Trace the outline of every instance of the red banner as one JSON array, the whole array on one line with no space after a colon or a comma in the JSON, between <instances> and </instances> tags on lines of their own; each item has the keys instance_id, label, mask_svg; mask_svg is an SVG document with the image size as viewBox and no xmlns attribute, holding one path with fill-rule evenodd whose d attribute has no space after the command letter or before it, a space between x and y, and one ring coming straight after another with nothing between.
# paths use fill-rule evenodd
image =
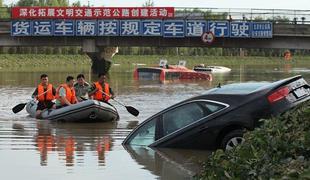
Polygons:
<instances>
[{"instance_id":1,"label":"red banner","mask_svg":"<svg viewBox=\"0 0 310 180\"><path fill-rule=\"evenodd\" d=\"M170 18L174 17L174 7L120 7L122 8L114 7L12 7L12 19L131 19L135 18L142 19L161 19Z\"/></svg>"}]
</instances>

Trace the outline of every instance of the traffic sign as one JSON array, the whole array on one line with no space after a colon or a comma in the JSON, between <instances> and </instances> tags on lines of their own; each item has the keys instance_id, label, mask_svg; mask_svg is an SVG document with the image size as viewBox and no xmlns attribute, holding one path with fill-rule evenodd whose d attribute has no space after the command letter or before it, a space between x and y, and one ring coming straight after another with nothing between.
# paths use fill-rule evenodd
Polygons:
<instances>
[{"instance_id":1,"label":"traffic sign","mask_svg":"<svg viewBox=\"0 0 310 180\"><path fill-rule=\"evenodd\" d=\"M203 35L201 37L202 41L207 44L212 44L214 42L215 38L214 34L210 31L208 32L203 33Z\"/></svg>"}]
</instances>

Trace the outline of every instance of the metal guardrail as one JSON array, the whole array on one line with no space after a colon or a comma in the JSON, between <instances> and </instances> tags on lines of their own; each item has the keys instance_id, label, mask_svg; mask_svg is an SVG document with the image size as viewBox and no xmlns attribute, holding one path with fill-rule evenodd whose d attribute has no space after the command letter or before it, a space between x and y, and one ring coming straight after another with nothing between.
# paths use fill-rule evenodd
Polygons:
<instances>
[{"instance_id":1,"label":"metal guardrail","mask_svg":"<svg viewBox=\"0 0 310 180\"><path fill-rule=\"evenodd\" d=\"M180 7L175 9L176 13L175 14L176 17L184 17L188 19L203 17L206 19L214 19L218 20L219 19L232 20L263 21L272 21L276 23L285 23L306 24L310 24L310 10L301 10L279 9L253 9L233 8L229 9L217 8L192 8Z\"/></svg>"},{"instance_id":2,"label":"metal guardrail","mask_svg":"<svg viewBox=\"0 0 310 180\"><path fill-rule=\"evenodd\" d=\"M276 23L305 24L310 24L310 10L302 10L280 9L255 9L233 8L226 9L224 8L195 8L179 7L175 7L175 17L182 19L197 19L220 20L233 20L262 21L272 21ZM11 20L11 7L0 7L0 20Z\"/></svg>"}]
</instances>

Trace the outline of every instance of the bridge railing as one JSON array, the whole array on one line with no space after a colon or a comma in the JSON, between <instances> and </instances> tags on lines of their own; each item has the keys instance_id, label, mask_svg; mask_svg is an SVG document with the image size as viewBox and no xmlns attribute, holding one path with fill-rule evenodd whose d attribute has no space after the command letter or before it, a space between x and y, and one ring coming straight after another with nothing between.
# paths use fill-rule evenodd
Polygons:
<instances>
[{"instance_id":1,"label":"bridge railing","mask_svg":"<svg viewBox=\"0 0 310 180\"><path fill-rule=\"evenodd\" d=\"M236 20L259 21L272 21L276 23L285 23L306 24L310 24L310 10L301 10L279 9L253 9L233 8L229 9L217 8L192 8L180 7L176 9L175 15L177 18L196 19L202 18L206 19L223 20Z\"/></svg>"},{"instance_id":2,"label":"bridge railing","mask_svg":"<svg viewBox=\"0 0 310 180\"><path fill-rule=\"evenodd\" d=\"M221 8L197 8L179 7L175 7L175 17L182 19L197 19L220 20L236 20L259 21L272 21L276 23L305 24L310 24L310 10L301 10L279 9L255 9L233 8L227 8L229 9ZM11 7L0 7L0 20L11 20Z\"/></svg>"}]
</instances>

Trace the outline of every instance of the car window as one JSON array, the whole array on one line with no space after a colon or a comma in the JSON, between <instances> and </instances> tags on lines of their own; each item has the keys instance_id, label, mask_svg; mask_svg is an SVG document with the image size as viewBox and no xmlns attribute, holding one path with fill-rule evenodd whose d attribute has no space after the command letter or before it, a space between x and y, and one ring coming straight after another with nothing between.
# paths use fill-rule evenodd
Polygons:
<instances>
[{"instance_id":1,"label":"car window","mask_svg":"<svg viewBox=\"0 0 310 180\"><path fill-rule=\"evenodd\" d=\"M130 145L143 145L147 146L154 142L155 140L155 132L156 122L157 118L155 118L146 123L138 129L132 137L130 141L129 142Z\"/></svg>"},{"instance_id":2,"label":"car window","mask_svg":"<svg viewBox=\"0 0 310 180\"><path fill-rule=\"evenodd\" d=\"M207 111L207 112L211 114L212 113L217 111L225 107L225 106L217 104L206 103L202 104L206 107ZM206 114L208 115L210 114Z\"/></svg>"},{"instance_id":3,"label":"car window","mask_svg":"<svg viewBox=\"0 0 310 180\"><path fill-rule=\"evenodd\" d=\"M196 121L217 111L225 107L226 106L218 104L207 102L193 102L195 103L191 103L183 105L163 114L163 135L167 135Z\"/></svg>"}]
</instances>

